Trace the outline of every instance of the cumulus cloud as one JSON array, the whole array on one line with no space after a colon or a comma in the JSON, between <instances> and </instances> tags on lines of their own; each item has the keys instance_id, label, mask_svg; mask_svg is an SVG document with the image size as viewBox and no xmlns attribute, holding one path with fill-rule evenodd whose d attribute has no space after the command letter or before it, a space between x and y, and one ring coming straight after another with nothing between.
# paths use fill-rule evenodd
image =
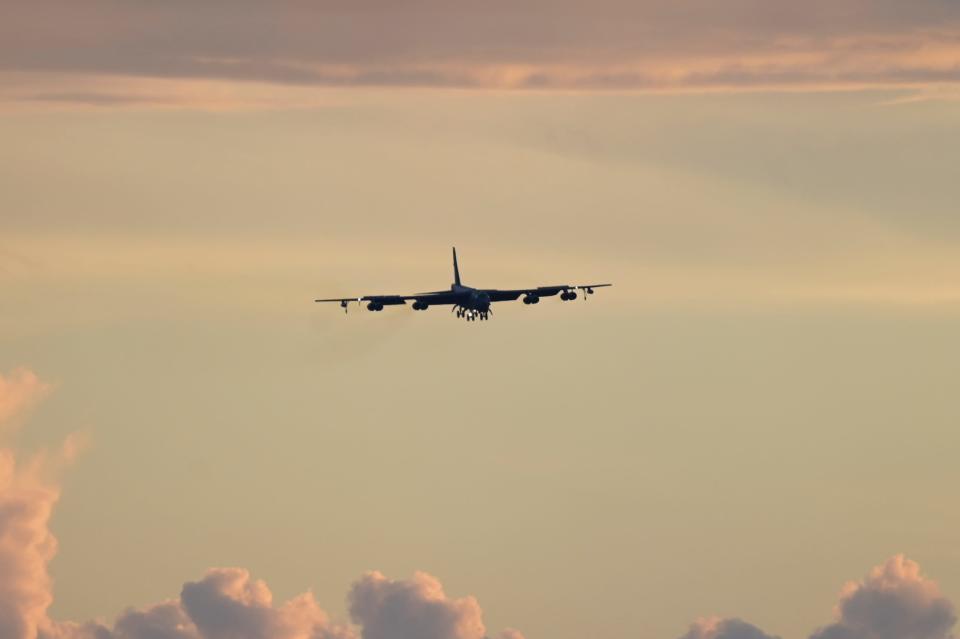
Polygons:
<instances>
[{"instance_id":1,"label":"cumulus cloud","mask_svg":"<svg viewBox=\"0 0 960 639\"><path fill-rule=\"evenodd\" d=\"M111 625L52 621L46 613L52 601L52 583L47 568L56 551L56 540L49 530L49 520L60 493L56 470L74 455L77 444L69 439L59 451L20 458L11 448L0 448L0 636L4 639L488 639L480 605L473 596L449 597L438 579L420 571L411 578L395 580L375 571L364 574L347 594L352 625L332 621L309 591L276 606L268 585L241 568L210 569L201 579L184 584L178 599L124 612ZM834 622L815 631L810 639L952 639L951 631L957 619L953 604L942 595L937 584L921 574L918 564L899 554L872 570L863 580L846 584L841 592ZM0 424L13 421L49 389L30 370L20 369L8 375L0 375ZM711 618L695 622L681 639L780 639L740 619ZM509 628L497 635L497 639L525 639L520 632Z\"/></svg>"},{"instance_id":2,"label":"cumulus cloud","mask_svg":"<svg viewBox=\"0 0 960 639\"><path fill-rule=\"evenodd\" d=\"M954 607L941 593L937 584L922 575L918 564L898 554L875 568L861 582L850 582L844 586L837 608L837 621L813 633L811 639L951 639L951 630L957 619Z\"/></svg>"},{"instance_id":3,"label":"cumulus cloud","mask_svg":"<svg viewBox=\"0 0 960 639\"><path fill-rule=\"evenodd\" d=\"M211 569L202 579L184 584L180 597L142 610L130 609L119 616L112 629L98 623L77 624L44 621L38 639L361 639L485 639L481 608L473 597L449 599L437 578L418 572L411 580L390 580L378 573L368 573L355 583L350 593L351 613L359 628L331 621L308 591L278 606L273 604L272 593L263 581L252 578L248 571L238 568ZM518 631L507 629L497 639L525 639Z\"/></svg>"},{"instance_id":4,"label":"cumulus cloud","mask_svg":"<svg viewBox=\"0 0 960 639\"><path fill-rule=\"evenodd\" d=\"M351 639L354 635L351 629L345 626L331 623L327 615L319 606L311 593L304 593L277 607L273 606L271 592L263 581L252 579L247 571L239 568L213 569L200 581L188 583L183 587L180 600L183 608L203 639L232 639L236 637L247 639Z\"/></svg>"},{"instance_id":5,"label":"cumulus cloud","mask_svg":"<svg viewBox=\"0 0 960 639\"><path fill-rule=\"evenodd\" d=\"M0 636L11 639L33 639L51 601L50 582L46 568L56 551L56 542L47 525L59 494L56 487L40 482L31 471L20 466L10 450L0 449Z\"/></svg>"},{"instance_id":6,"label":"cumulus cloud","mask_svg":"<svg viewBox=\"0 0 960 639\"><path fill-rule=\"evenodd\" d=\"M80 624L48 622L39 639L357 639L354 630L346 625L332 623L310 593L304 593L278 606L273 605L272 593L263 581L252 578L248 571L237 568L211 569L202 579L184 585L179 599L168 601L143 609L129 609L118 617L112 629L97 623Z\"/></svg>"},{"instance_id":7,"label":"cumulus cloud","mask_svg":"<svg viewBox=\"0 0 960 639\"><path fill-rule=\"evenodd\" d=\"M125 610L111 626L98 622L56 622L46 614L53 598L48 566L56 551L56 540L49 530L49 520L60 493L55 470L78 449L72 437L56 454L43 453L21 459L11 448L0 448L0 636L4 639L359 639L484 639L485 630L479 605L474 597L447 598L438 579L421 572L409 580L390 580L375 571L364 575L353 587L349 596L352 616L359 628L331 620L309 591L276 606L269 587L242 568L212 568L200 580L185 583L178 598L141 609ZM0 378L0 418L11 422L49 389L32 371L21 369ZM506 629L499 639L524 639L519 632Z\"/></svg>"},{"instance_id":8,"label":"cumulus cloud","mask_svg":"<svg viewBox=\"0 0 960 639\"><path fill-rule=\"evenodd\" d=\"M680 639L778 639L780 638L765 633L755 626L738 619L709 618L700 620L691 625L690 630Z\"/></svg>"},{"instance_id":9,"label":"cumulus cloud","mask_svg":"<svg viewBox=\"0 0 960 639\"><path fill-rule=\"evenodd\" d=\"M418 572L410 580L390 580L378 572L369 572L353 585L349 597L351 618L363 626L362 639L482 639L485 633L481 610L475 598L471 597L451 599L446 596L439 581L430 575Z\"/></svg>"},{"instance_id":10,"label":"cumulus cloud","mask_svg":"<svg viewBox=\"0 0 960 639\"><path fill-rule=\"evenodd\" d=\"M835 611L836 621L810 634L810 639L953 639L951 631L957 620L954 606L941 593L937 584L922 575L918 564L902 555L896 555L874 569L860 582L848 582L843 588ZM712 619L697 621L681 639L779 639L740 619Z\"/></svg>"},{"instance_id":11,"label":"cumulus cloud","mask_svg":"<svg viewBox=\"0 0 960 639\"><path fill-rule=\"evenodd\" d=\"M49 456L39 454L20 463L12 449L0 447L0 637L12 639L34 639L52 600L47 565L56 552L56 541L48 529L48 523L59 493L55 484L45 480L44 466ZM47 387L30 370L18 369L8 376L0 375L0 429L7 423L14 422L18 416L47 391Z\"/></svg>"},{"instance_id":12,"label":"cumulus cloud","mask_svg":"<svg viewBox=\"0 0 960 639\"><path fill-rule=\"evenodd\" d=\"M278 606L274 605L271 591L263 581L252 578L248 571L237 568L211 569L202 579L184 585L179 599L164 602L142 610L130 609L119 616L112 629L98 623L68 624L50 622L39 639L356 639L356 632L348 626L331 622L310 593L304 593Z\"/></svg>"}]
</instances>

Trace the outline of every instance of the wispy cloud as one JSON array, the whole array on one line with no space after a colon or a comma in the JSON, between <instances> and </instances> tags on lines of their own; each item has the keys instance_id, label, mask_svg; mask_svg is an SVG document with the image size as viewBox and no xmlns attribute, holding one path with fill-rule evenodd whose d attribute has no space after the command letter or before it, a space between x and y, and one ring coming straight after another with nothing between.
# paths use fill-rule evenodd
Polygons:
<instances>
[{"instance_id":1,"label":"wispy cloud","mask_svg":"<svg viewBox=\"0 0 960 639\"><path fill-rule=\"evenodd\" d=\"M50 385L40 380L35 373L25 368L19 368L6 376L0 375L0 434L4 433L2 428L13 424L15 419L49 392Z\"/></svg>"},{"instance_id":2,"label":"wispy cloud","mask_svg":"<svg viewBox=\"0 0 960 639\"><path fill-rule=\"evenodd\" d=\"M0 71L136 78L225 80L313 86L417 86L539 90L696 91L779 89L824 90L869 87L924 87L960 81L960 12L953 3L924 0L907 4L886 0L792 3L783 1L737 0L725 3L603 0L588 6L571 0L486 3L468 6L425 0L409 3L305 3L287 0L269 3L233 2L228 21L217 3L125 3L97 0L79 5L61 0L21 4L8 11L0 28ZM88 92L41 92L36 99L79 97L78 103L127 104L115 96L102 99Z\"/></svg>"}]
</instances>

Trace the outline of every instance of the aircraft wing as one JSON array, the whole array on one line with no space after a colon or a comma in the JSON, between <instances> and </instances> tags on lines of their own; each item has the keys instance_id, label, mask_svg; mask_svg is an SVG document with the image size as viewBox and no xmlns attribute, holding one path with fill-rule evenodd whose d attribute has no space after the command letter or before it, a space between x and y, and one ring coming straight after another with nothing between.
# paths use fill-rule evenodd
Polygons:
<instances>
[{"instance_id":1,"label":"aircraft wing","mask_svg":"<svg viewBox=\"0 0 960 639\"><path fill-rule=\"evenodd\" d=\"M462 297L448 290L434 292L420 293L413 295L407 296L407 299L415 300L428 305L445 305L458 303Z\"/></svg>"},{"instance_id":2,"label":"aircraft wing","mask_svg":"<svg viewBox=\"0 0 960 639\"><path fill-rule=\"evenodd\" d=\"M576 285L562 285L542 286L524 289L501 290L495 289L488 289L483 291L490 296L491 302L508 301L513 301L517 299L522 295L529 295L537 297L547 297L556 295L562 292L581 290L586 294L593 294L593 289L612 286L609 282L600 284Z\"/></svg>"},{"instance_id":3,"label":"aircraft wing","mask_svg":"<svg viewBox=\"0 0 960 639\"><path fill-rule=\"evenodd\" d=\"M319 303L338 302L340 306L346 309L349 303L354 302L360 303L365 302L372 302L383 306L404 305L409 300L419 301L429 305L443 305L456 303L458 299L456 295L449 291L438 291L408 295L370 295L355 297L319 299L314 300Z\"/></svg>"}]
</instances>

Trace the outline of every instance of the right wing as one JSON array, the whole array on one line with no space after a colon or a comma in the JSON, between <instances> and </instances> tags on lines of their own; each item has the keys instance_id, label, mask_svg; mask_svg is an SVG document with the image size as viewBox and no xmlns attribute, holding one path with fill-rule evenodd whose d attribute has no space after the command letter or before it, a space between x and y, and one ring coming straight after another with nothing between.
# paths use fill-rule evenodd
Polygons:
<instances>
[{"instance_id":1,"label":"right wing","mask_svg":"<svg viewBox=\"0 0 960 639\"><path fill-rule=\"evenodd\" d=\"M578 288L586 294L593 294L593 289L612 286L609 282L601 284L577 285L563 285L543 286L524 289L503 290L493 289L485 289L484 291L489 295L492 302L507 301L513 301L517 299L522 295L527 295L535 297L547 297L554 296L562 292L574 291Z\"/></svg>"}]
</instances>

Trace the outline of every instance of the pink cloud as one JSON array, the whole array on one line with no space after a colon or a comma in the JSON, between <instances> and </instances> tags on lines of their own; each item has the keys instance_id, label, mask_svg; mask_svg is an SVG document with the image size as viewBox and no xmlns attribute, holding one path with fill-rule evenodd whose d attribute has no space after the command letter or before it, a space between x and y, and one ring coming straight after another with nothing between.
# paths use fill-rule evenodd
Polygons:
<instances>
[{"instance_id":1,"label":"pink cloud","mask_svg":"<svg viewBox=\"0 0 960 639\"><path fill-rule=\"evenodd\" d=\"M56 541L48 529L48 523L59 493L55 486L44 485L18 468L17 461L11 450L0 449L0 636L9 639L33 639L49 605L52 601L47 565L56 552Z\"/></svg>"},{"instance_id":2,"label":"pink cloud","mask_svg":"<svg viewBox=\"0 0 960 639\"><path fill-rule=\"evenodd\" d=\"M682 639L780 639L765 633L755 626L738 619L707 618L699 620L693 624Z\"/></svg>"},{"instance_id":3,"label":"pink cloud","mask_svg":"<svg viewBox=\"0 0 960 639\"><path fill-rule=\"evenodd\" d=\"M203 639L233 639L237 637L252 639L354 639L353 630L341 624L334 624L319 606L311 593L304 593L277 607L272 606L272 593L263 581L252 579L247 571L239 568L211 569L202 580L185 584L180 597L180 604Z\"/></svg>"},{"instance_id":4,"label":"pink cloud","mask_svg":"<svg viewBox=\"0 0 960 639\"><path fill-rule=\"evenodd\" d=\"M390 580L378 572L369 572L354 584L349 596L351 618L363 626L362 639L483 639L485 632L481 610L475 598L471 597L451 599L446 596L439 581L428 574L418 572L410 580Z\"/></svg>"},{"instance_id":5,"label":"pink cloud","mask_svg":"<svg viewBox=\"0 0 960 639\"><path fill-rule=\"evenodd\" d=\"M474 597L448 598L437 578L418 572L409 580L390 580L379 573L366 573L350 591L351 613L359 628L331 620L309 591L276 606L269 587L242 568L212 568L199 580L185 583L178 598L145 608L125 610L111 626L98 622L77 623L52 621L46 614L53 599L48 566L58 547L48 525L60 492L56 470L78 450L75 438L70 438L56 454L40 453L18 461L18 453L9 448L0 448L0 638L5 639L359 639L485 639L481 608ZM10 421L47 392L48 386L24 368L0 378L0 416ZM500 639L524 639L517 631L506 630Z\"/></svg>"},{"instance_id":6,"label":"pink cloud","mask_svg":"<svg viewBox=\"0 0 960 639\"><path fill-rule=\"evenodd\" d=\"M820 629L812 635L810 639L952 639L951 630L957 619L954 607L941 593L937 584L922 575L918 564L899 554L873 569L862 581L849 583L844 586L836 611L837 619L834 623Z\"/></svg>"},{"instance_id":7,"label":"pink cloud","mask_svg":"<svg viewBox=\"0 0 960 639\"><path fill-rule=\"evenodd\" d=\"M802 3L779 0L691 0L681 3L657 0L577 2L573 0L459 3L418 0L414 2L308 3L288 0L260 3L241 1L231 4L230 20L224 20L225 9L210 3L125 3L91 0L79 7L74 1L50 0L40 3L21 3L7 12L0 28L0 71L148 78L194 78L253 81L292 85L454 86L487 88L713 90L765 87L828 87L933 85L960 81L959 19L956 10L943 0L812 0ZM105 105L135 103L144 97L138 92L103 93L50 86L21 98Z\"/></svg>"},{"instance_id":8,"label":"pink cloud","mask_svg":"<svg viewBox=\"0 0 960 639\"><path fill-rule=\"evenodd\" d=\"M858 582L849 582L843 587L835 611L836 621L811 633L810 639L954 639L951 631L957 620L954 606L941 593L937 584L922 575L918 564L900 555L896 555L870 571L864 579ZM738 619L711 618L695 622L681 639L777 639L750 624Z\"/></svg>"},{"instance_id":9,"label":"pink cloud","mask_svg":"<svg viewBox=\"0 0 960 639\"><path fill-rule=\"evenodd\" d=\"M248 571L238 568L211 569L202 579L184 585L179 599L165 602L141 610L131 609L120 615L111 628L99 623L59 623L47 620L42 623L39 639L361 639L485 639L481 611L474 597L449 599L437 579L422 572L407 580L390 580L377 573L368 573L355 583L350 593L351 609L357 628L331 621L308 591L278 606L273 604L272 593L264 582L252 578ZM507 629L496 639L525 639L517 630Z\"/></svg>"},{"instance_id":10,"label":"pink cloud","mask_svg":"<svg viewBox=\"0 0 960 639\"><path fill-rule=\"evenodd\" d=\"M47 565L56 552L56 541L48 528L48 523L59 494L58 486L44 480L45 455L35 456L20 464L14 451L8 448L0 448L0 636L11 639L34 639L52 600ZM0 376L0 426L11 423L48 391L48 386L40 381L34 373L26 369L18 369L8 376Z\"/></svg>"},{"instance_id":11,"label":"pink cloud","mask_svg":"<svg viewBox=\"0 0 960 639\"><path fill-rule=\"evenodd\" d=\"M50 386L40 381L36 374L26 368L18 368L8 375L0 375L0 428L12 422L49 392Z\"/></svg>"},{"instance_id":12,"label":"pink cloud","mask_svg":"<svg viewBox=\"0 0 960 639\"><path fill-rule=\"evenodd\" d=\"M58 453L27 456L23 462L11 448L0 448L0 636L4 639L487 639L481 606L473 596L449 597L437 578L419 571L409 579L391 579L378 572L365 573L352 587L347 597L353 625L332 621L309 591L276 606L269 587L242 568L210 569L201 579L184 584L178 599L124 612L111 625L52 621L46 614L53 599L48 566L56 551L57 544L48 524L60 492L56 469L75 454L76 446L70 439ZM951 639L956 617L954 606L942 595L937 584L924 576L916 563L898 554L870 571L863 580L846 584L841 592L834 622L815 631L810 639ZM0 406L4 420L11 421L50 388L29 371L21 368L9 376L0 376ZM681 639L779 639L742 620L712 618L695 622ZM505 629L497 639L525 639L517 630Z\"/></svg>"}]
</instances>

